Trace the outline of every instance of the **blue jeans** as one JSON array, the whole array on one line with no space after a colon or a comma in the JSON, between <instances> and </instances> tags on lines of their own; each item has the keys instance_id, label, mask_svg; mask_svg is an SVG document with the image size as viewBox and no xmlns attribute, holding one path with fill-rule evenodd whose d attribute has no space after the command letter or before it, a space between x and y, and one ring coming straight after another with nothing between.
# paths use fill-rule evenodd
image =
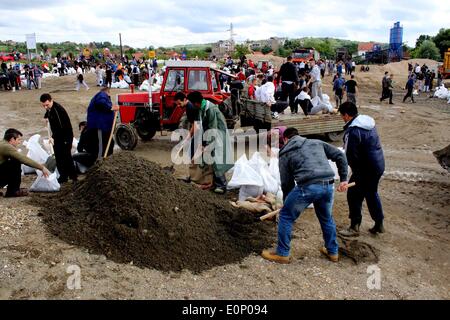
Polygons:
<instances>
[{"instance_id":1,"label":"blue jeans","mask_svg":"<svg viewBox=\"0 0 450 320\"><path fill-rule=\"evenodd\" d=\"M332 215L332 211L334 191L334 185L326 183L320 184L315 184L303 186L299 185L294 188L288 195L286 199L283 207L280 212L278 227L278 245L276 250L276 254L282 256L289 256L292 228L295 221L305 209L313 202L315 210L322 229L324 242L329 254L333 255L338 253L338 244L336 238L336 227Z\"/></svg>"}]
</instances>

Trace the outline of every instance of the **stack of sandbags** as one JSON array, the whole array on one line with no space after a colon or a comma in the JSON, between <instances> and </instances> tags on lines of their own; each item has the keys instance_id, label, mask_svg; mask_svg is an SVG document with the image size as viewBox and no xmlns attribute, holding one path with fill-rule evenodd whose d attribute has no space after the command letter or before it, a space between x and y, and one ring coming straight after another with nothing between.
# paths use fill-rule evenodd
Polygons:
<instances>
[{"instance_id":1,"label":"stack of sandbags","mask_svg":"<svg viewBox=\"0 0 450 320\"><path fill-rule=\"evenodd\" d=\"M129 84L126 81L122 80L121 81L112 83L111 88L118 89L127 89L129 88Z\"/></svg>"},{"instance_id":2,"label":"stack of sandbags","mask_svg":"<svg viewBox=\"0 0 450 320\"><path fill-rule=\"evenodd\" d=\"M274 157L270 158L269 162L263 159L263 158L259 152L255 152L249 161L244 154L235 164L232 177L228 185L228 189L234 189L239 188L239 200L244 201L249 197L258 198L264 193L272 193L277 195L282 199L281 190L281 186L278 163L278 158Z\"/></svg>"},{"instance_id":3,"label":"stack of sandbags","mask_svg":"<svg viewBox=\"0 0 450 320\"><path fill-rule=\"evenodd\" d=\"M57 73L44 73L42 76L43 79L50 78L60 77L59 76L59 74Z\"/></svg>"},{"instance_id":4,"label":"stack of sandbags","mask_svg":"<svg viewBox=\"0 0 450 320\"><path fill-rule=\"evenodd\" d=\"M449 90L443 85L436 89L436 90L433 96L441 99L445 99L449 101L447 102L450 103L450 90Z\"/></svg>"},{"instance_id":5,"label":"stack of sandbags","mask_svg":"<svg viewBox=\"0 0 450 320\"><path fill-rule=\"evenodd\" d=\"M253 213L260 214L264 214L275 211L281 209L283 205L282 200L277 198L273 193L267 193L256 198L252 197L248 197L243 201L240 200L236 202L229 202L233 207L245 209Z\"/></svg>"}]
</instances>

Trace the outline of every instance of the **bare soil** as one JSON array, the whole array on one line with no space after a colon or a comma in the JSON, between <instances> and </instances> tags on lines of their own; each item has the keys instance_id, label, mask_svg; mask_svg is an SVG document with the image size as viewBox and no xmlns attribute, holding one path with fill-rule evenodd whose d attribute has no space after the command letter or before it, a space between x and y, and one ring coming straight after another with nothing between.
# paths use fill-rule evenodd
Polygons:
<instances>
[{"instance_id":1,"label":"bare soil","mask_svg":"<svg viewBox=\"0 0 450 320\"><path fill-rule=\"evenodd\" d=\"M386 234L372 236L367 230L373 225L365 206L361 236L353 243L341 243L342 247L349 249L350 255L343 255L339 263L328 262L319 252L322 242L322 234L313 210L307 210L298 220L293 231L292 250L293 263L286 265L280 265L264 261L257 253L257 247L237 260L211 265L198 272L188 269L166 271L136 263L127 257L120 261L84 243L71 243L66 234L57 236L46 226L45 217L63 213L49 209L45 212L28 198L12 199L0 198L0 298L7 299L450 299L450 174L438 164L432 153L449 145L450 108L444 100L430 99L424 94L417 98L417 104L402 104L401 99L405 93L400 87L396 89L393 106L378 103L381 80L378 73L359 74L358 70L356 79L360 84L358 102L361 112L375 118L384 148L387 166L380 187L380 193L386 218ZM25 139L36 133L46 134L43 110L38 102L39 96L45 90L53 92L54 99L68 110L74 126L84 118L89 99L95 94L94 75L86 75L90 90L75 92L75 77L45 80L41 91L0 92L0 107L3 115L0 119L0 132L12 126L24 131ZM172 146L167 136L158 135L155 140L145 143L140 141L133 154L166 166L171 166L170 154ZM345 194L336 193L333 213L339 229L348 226L348 211ZM81 290L68 290L67 281L71 275L69 265L81 267ZM381 290L370 289L367 285L371 265L376 265L381 273ZM59 201L55 206L70 209L74 204L64 200L61 195L34 195L33 198ZM331 96L331 77L324 78L324 91ZM80 234L92 233L95 238L95 230L86 226L79 229ZM182 166L175 166L175 175L184 175L188 170ZM23 186L29 186L34 179L32 175L23 178ZM195 207L200 216L206 215L206 205ZM212 252L197 259L214 260ZM274 222L266 222L275 234ZM187 222L179 218L180 228ZM67 188L76 190L76 185L68 185ZM95 213L95 203L90 203ZM68 222L62 217L60 223ZM167 195L172 200L176 195Z\"/></svg>"}]
</instances>

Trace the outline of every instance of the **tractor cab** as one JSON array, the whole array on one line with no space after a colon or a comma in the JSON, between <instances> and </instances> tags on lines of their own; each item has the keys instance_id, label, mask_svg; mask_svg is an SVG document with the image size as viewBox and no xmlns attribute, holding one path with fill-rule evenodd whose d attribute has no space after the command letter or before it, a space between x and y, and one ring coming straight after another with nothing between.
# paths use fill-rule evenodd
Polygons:
<instances>
[{"instance_id":1,"label":"tractor cab","mask_svg":"<svg viewBox=\"0 0 450 320\"><path fill-rule=\"evenodd\" d=\"M124 93L117 96L117 103L119 106L120 123L116 132L116 142L122 149L131 150L135 148L139 136L143 140L151 140L158 130L174 130L179 127L181 119L185 112L185 109L176 105L174 99L177 92L182 92L188 94L194 91L198 91L202 93L204 98L220 106L222 110L226 104L225 100L229 99L230 93L223 93L218 80L220 73L225 73L218 69L215 63L208 61L167 61L163 80L161 88L155 92ZM227 74L229 76L234 77L233 75Z\"/></svg>"}]
</instances>

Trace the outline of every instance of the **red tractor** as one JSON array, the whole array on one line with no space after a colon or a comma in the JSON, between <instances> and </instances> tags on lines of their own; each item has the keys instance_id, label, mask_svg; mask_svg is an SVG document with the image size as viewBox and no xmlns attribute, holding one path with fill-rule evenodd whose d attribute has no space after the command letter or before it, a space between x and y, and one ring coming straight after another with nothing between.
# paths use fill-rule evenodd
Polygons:
<instances>
[{"instance_id":1,"label":"red tractor","mask_svg":"<svg viewBox=\"0 0 450 320\"><path fill-rule=\"evenodd\" d=\"M124 150L131 150L135 148L139 137L145 141L151 140L158 130L174 130L179 128L180 121L185 112L184 108L177 107L174 100L176 93L181 91L187 94L194 91L200 91L204 98L218 105L226 117L229 128L233 126L237 113L232 111L229 103L224 101L230 98L230 94L222 92L219 81L220 72L230 77L236 77L217 69L214 63L207 61L167 61L161 89L155 92L124 93L117 96L117 103L119 107L120 123L117 127L115 136L117 144Z\"/></svg>"}]
</instances>

